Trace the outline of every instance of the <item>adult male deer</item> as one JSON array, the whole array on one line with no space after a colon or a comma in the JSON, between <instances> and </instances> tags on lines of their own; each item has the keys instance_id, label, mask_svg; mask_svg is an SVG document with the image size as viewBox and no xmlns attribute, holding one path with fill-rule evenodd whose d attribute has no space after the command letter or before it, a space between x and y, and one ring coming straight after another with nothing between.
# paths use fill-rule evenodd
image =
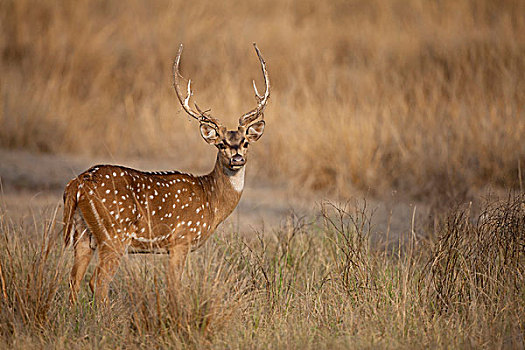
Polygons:
<instances>
[{"instance_id":1,"label":"adult male deer","mask_svg":"<svg viewBox=\"0 0 525 350\"><path fill-rule=\"evenodd\" d=\"M146 172L115 165L97 165L79 175L68 183L64 192L64 238L66 245L72 243L74 248L74 264L71 272L70 285L71 290L70 301L76 301L80 283L95 251L98 250L98 264L89 284L97 301L105 301L108 291L108 286L118 267L121 257L128 251L153 252L161 250L169 253L170 274L175 280L179 279L188 251L199 247L230 214L238 204L243 190L247 149L249 144L256 141L262 136L265 124L263 115L270 93L270 84L265 62L258 49L254 44L262 69L266 88L264 94L260 95L253 81L257 106L240 117L237 130L228 130L215 118L195 105L195 110L188 105L192 95L191 80L188 81L186 97L182 93L179 84L179 66L182 49L181 45L173 65L173 83L178 98L184 110L192 117L199 121L201 134L204 140L218 149L215 167L208 175L196 176L175 171Z\"/></svg>"}]
</instances>

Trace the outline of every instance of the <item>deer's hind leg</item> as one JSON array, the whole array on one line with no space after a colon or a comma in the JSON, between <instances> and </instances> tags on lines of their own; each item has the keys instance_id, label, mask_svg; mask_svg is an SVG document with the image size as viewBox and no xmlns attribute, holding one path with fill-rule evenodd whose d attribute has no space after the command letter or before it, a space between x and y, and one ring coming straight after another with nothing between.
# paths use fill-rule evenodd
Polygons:
<instances>
[{"instance_id":1,"label":"deer's hind leg","mask_svg":"<svg viewBox=\"0 0 525 350\"><path fill-rule=\"evenodd\" d=\"M74 217L75 222L74 229L74 238L73 242L74 248L74 263L71 271L70 280L70 302L73 303L77 301L77 297L81 282L85 274L94 252L90 244L91 238L91 233L83 219L77 212Z\"/></svg>"},{"instance_id":2,"label":"deer's hind leg","mask_svg":"<svg viewBox=\"0 0 525 350\"><path fill-rule=\"evenodd\" d=\"M96 303L105 302L108 292L108 286L117 270L121 258L125 252L129 241L118 238L121 236L120 230L114 226L119 223L108 214L108 208L102 205L102 201L95 200L88 198L80 204L80 206L84 219L92 234L98 257L97 265L89 284L92 291L95 295L95 299Z\"/></svg>"},{"instance_id":3,"label":"deer's hind leg","mask_svg":"<svg viewBox=\"0 0 525 350\"><path fill-rule=\"evenodd\" d=\"M98 264L92 277L89 284L91 289L95 295L95 299L97 303L106 303L109 288L109 284L117 271L121 259L125 252L124 246L120 245L113 245L103 244L98 247Z\"/></svg>"}]
</instances>

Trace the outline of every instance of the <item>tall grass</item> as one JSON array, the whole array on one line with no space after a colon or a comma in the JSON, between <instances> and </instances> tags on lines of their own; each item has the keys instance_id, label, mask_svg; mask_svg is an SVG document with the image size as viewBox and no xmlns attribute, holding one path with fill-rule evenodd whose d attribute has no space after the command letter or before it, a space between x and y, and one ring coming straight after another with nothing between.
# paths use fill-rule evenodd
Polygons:
<instances>
[{"instance_id":1,"label":"tall grass","mask_svg":"<svg viewBox=\"0 0 525 350\"><path fill-rule=\"evenodd\" d=\"M447 1L273 1L260 2L142 1L49 1L3 0L0 4L0 125L0 146L47 152L172 157L175 165L184 163L193 169L211 167L213 152L200 140L195 126L180 110L171 88L171 61L182 41L185 45L182 61L182 75L193 78L197 101L205 108L209 107L230 126L255 103L249 81L254 77L261 83L259 67L250 43L256 41L268 62L273 92L266 114L268 125L265 136L255 148L251 166L261 175L315 189L326 189L344 193L355 187L379 193L392 188L403 189L415 195L456 197L467 195L469 190L490 184L518 187L518 171L525 163L523 136L525 132L525 27L525 2L517 0Z\"/></svg>"},{"instance_id":2,"label":"tall grass","mask_svg":"<svg viewBox=\"0 0 525 350\"><path fill-rule=\"evenodd\" d=\"M482 216L475 218L467 208L453 210L441 226L439 236L426 242L415 232L407 232L407 244L370 244L370 211L362 204L324 205L320 222L308 223L293 216L280 230L247 236L226 229L225 234L215 236L203 247L190 255L180 290L172 290L166 285L164 256L127 256L112 284L109 306L96 307L85 283L77 305L69 306L67 280L71 254L62 247L54 213L35 215L34 221L43 225L12 222L0 211L0 344L10 348L44 347L67 348L131 348L138 347L205 348L404 348L408 347L429 348L487 347L524 348L525 295L524 290L525 199L523 195L511 195L506 201L486 203Z\"/></svg>"}]
</instances>

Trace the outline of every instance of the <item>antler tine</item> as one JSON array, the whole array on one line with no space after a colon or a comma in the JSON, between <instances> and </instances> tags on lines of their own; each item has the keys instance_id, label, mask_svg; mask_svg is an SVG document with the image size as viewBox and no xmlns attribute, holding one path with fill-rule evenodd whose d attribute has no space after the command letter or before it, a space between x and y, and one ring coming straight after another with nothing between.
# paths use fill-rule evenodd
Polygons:
<instances>
[{"instance_id":1,"label":"antler tine","mask_svg":"<svg viewBox=\"0 0 525 350\"><path fill-rule=\"evenodd\" d=\"M201 115L201 119L200 122L206 122L211 123L217 126L218 128L221 124L220 121L217 119L208 114L211 110L211 109L204 110L204 111L200 109L200 107L196 104L198 103L194 103L194 105L197 110L200 114Z\"/></svg>"},{"instance_id":2,"label":"antler tine","mask_svg":"<svg viewBox=\"0 0 525 350\"><path fill-rule=\"evenodd\" d=\"M178 81L181 76L179 69L180 58L183 50L183 45L181 44L179 48L178 52L173 65L173 85L176 92L178 98L184 110L191 116L196 119L200 122L208 122L219 126L220 124L218 120L206 114L210 110L203 111L198 107L195 102L195 106L198 112L195 112L189 105L189 100L193 94L191 90L191 79L188 80L187 90L186 97L183 97Z\"/></svg>"},{"instance_id":3,"label":"antler tine","mask_svg":"<svg viewBox=\"0 0 525 350\"><path fill-rule=\"evenodd\" d=\"M256 100L257 98L258 103L262 100L264 96L261 96L259 93L254 79L252 82L253 83L253 87L255 92Z\"/></svg>"},{"instance_id":4,"label":"antler tine","mask_svg":"<svg viewBox=\"0 0 525 350\"><path fill-rule=\"evenodd\" d=\"M265 85L266 89L264 95L260 95L254 79L253 84L256 99L258 103L257 107L250 111L244 114L239 120L239 125L243 126L254 121L260 116L262 116L267 102L270 95L270 85L269 78L265 62L260 52L255 43L254 42L254 47L260 62L262 71L264 77Z\"/></svg>"}]
</instances>

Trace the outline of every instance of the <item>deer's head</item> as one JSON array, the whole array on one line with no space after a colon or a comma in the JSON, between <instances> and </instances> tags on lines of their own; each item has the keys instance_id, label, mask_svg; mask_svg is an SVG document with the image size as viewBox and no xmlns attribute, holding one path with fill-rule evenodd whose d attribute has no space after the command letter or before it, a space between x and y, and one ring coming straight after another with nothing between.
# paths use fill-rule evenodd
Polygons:
<instances>
[{"instance_id":1,"label":"deer's head","mask_svg":"<svg viewBox=\"0 0 525 350\"><path fill-rule=\"evenodd\" d=\"M252 110L246 113L239 118L239 125L237 130L228 130L221 124L219 120L210 115L210 110L201 110L195 102L195 110L189 106L189 100L192 95L191 86L191 80L188 81L186 96L184 98L179 85L179 78L181 78L179 71L179 65L183 46L181 44L173 66L173 84L178 98L184 110L192 117L199 121L201 135L206 142L217 147L219 160L223 166L231 170L236 171L242 168L245 164L247 160L247 156L248 146L259 139L263 134L265 125L264 118L264 110L270 94L270 84L265 62L255 44L254 46L260 62L266 87L264 95L260 95L254 81L253 85L257 102L257 106Z\"/></svg>"}]
</instances>

